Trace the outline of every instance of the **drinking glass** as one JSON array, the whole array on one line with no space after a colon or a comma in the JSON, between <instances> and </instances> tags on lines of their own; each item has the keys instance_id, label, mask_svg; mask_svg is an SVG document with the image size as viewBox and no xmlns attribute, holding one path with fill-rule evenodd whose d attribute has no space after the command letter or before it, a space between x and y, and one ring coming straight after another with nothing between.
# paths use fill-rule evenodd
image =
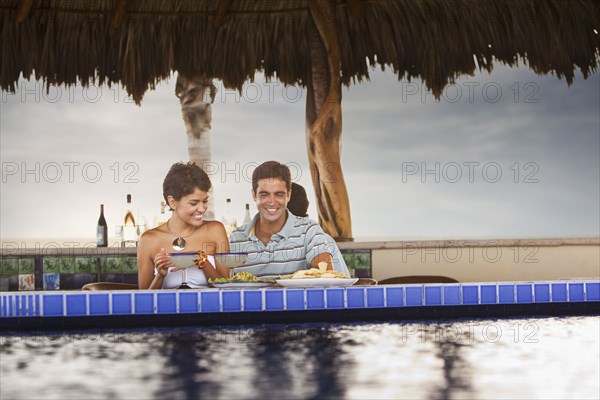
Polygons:
<instances>
[{"instance_id":1,"label":"drinking glass","mask_svg":"<svg viewBox=\"0 0 600 400\"><path fill-rule=\"evenodd\" d=\"M187 283L187 268L184 268L181 270L182 274L182 282L178 289L191 289L191 288Z\"/></svg>"}]
</instances>

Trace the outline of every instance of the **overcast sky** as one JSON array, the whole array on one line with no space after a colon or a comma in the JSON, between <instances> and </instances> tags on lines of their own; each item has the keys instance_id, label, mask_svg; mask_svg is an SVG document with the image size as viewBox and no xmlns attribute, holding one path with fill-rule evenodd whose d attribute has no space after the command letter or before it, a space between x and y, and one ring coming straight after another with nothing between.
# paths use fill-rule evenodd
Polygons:
<instances>
[{"instance_id":1,"label":"overcast sky","mask_svg":"<svg viewBox=\"0 0 600 400\"><path fill-rule=\"evenodd\" d=\"M526 68L508 68L497 64L493 72L459 78L456 85L449 86L438 103L420 82L399 81L391 72L372 71L371 81L343 88L343 121L342 162L350 200L355 238L507 238L596 236L600 235L600 99L600 81L598 72L585 81L579 73L572 87L553 76L537 76ZM133 195L135 211L152 225L159 210L163 177L173 162L188 160L187 141L173 77L146 94L141 106L134 105L121 88L51 88L48 95L40 82L22 81L17 94L2 93L0 118L2 177L0 233L3 241L15 238L81 238L94 242L100 202L105 204L110 234L121 220L127 192ZM266 85L259 74L255 84L246 85L241 96L217 83L220 90L213 106L212 155L217 170L213 176L217 218L222 216L225 199L230 196L239 221L243 218L244 203L252 203L250 178L253 166L272 158L291 165L295 181L305 186L311 199L310 216L317 219L305 146L305 90L273 83Z\"/></svg>"}]
</instances>

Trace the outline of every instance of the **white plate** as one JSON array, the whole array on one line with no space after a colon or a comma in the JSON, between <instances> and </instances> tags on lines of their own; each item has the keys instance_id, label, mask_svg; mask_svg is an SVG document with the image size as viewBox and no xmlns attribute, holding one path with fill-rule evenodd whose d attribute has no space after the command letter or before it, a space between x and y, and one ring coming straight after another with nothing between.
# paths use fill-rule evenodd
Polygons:
<instances>
[{"instance_id":1,"label":"white plate","mask_svg":"<svg viewBox=\"0 0 600 400\"><path fill-rule=\"evenodd\" d=\"M216 288L231 289L239 289L258 288L262 288L272 286L276 283L268 282L218 282L216 283L212 283L211 285Z\"/></svg>"},{"instance_id":2,"label":"white plate","mask_svg":"<svg viewBox=\"0 0 600 400\"><path fill-rule=\"evenodd\" d=\"M301 287L303 288L308 287L341 287L350 286L357 282L359 278L300 278L296 279L277 279L276 282L280 285L286 287Z\"/></svg>"}]
</instances>

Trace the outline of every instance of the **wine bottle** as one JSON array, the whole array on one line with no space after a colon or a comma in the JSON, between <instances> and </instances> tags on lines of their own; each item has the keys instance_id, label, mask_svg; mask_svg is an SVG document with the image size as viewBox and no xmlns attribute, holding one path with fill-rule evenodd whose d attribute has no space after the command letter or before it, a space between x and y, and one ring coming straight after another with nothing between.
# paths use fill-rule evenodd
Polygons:
<instances>
[{"instance_id":1,"label":"wine bottle","mask_svg":"<svg viewBox=\"0 0 600 400\"><path fill-rule=\"evenodd\" d=\"M163 201L161 201L160 204L160 213L158 217L156 218L156 222L155 227L157 227L167 222L167 218L165 212L166 203Z\"/></svg>"},{"instance_id":2,"label":"wine bottle","mask_svg":"<svg viewBox=\"0 0 600 400\"><path fill-rule=\"evenodd\" d=\"M243 225L247 225L251 223L252 220L251 217L248 203L246 203L245 206L245 216L243 221Z\"/></svg>"},{"instance_id":3,"label":"wine bottle","mask_svg":"<svg viewBox=\"0 0 600 400\"><path fill-rule=\"evenodd\" d=\"M222 221L225 227L227 235L230 235L237 227L237 223L236 219L232 216L231 207L231 199L227 197L226 201L225 212Z\"/></svg>"},{"instance_id":4,"label":"wine bottle","mask_svg":"<svg viewBox=\"0 0 600 400\"><path fill-rule=\"evenodd\" d=\"M124 217L123 232L123 246L134 245L137 243L137 231L135 219L132 210L132 199L131 194L127 194L127 205L126 212Z\"/></svg>"},{"instance_id":5,"label":"wine bottle","mask_svg":"<svg viewBox=\"0 0 600 400\"><path fill-rule=\"evenodd\" d=\"M104 214L104 204L100 204L100 214L99 219L97 225L97 247L107 247L108 243L107 234L108 231L107 224Z\"/></svg>"}]
</instances>

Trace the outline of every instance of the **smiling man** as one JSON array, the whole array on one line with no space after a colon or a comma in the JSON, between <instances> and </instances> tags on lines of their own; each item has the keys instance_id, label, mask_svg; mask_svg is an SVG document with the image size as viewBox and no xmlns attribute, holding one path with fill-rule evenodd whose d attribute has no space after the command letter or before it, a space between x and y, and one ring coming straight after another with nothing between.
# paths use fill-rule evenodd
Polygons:
<instances>
[{"instance_id":1,"label":"smiling man","mask_svg":"<svg viewBox=\"0 0 600 400\"><path fill-rule=\"evenodd\" d=\"M318 268L319 262L326 262L328 270L333 270L332 257L327 248L327 238L318 223L309 219L295 216L288 211L287 207L291 194L291 174L287 166L275 161L267 161L256 168L253 173L252 180L252 195L258 211L251 223L240 227L230 235L230 252L245 252L249 254L248 258L244 266L234 269L235 273L245 271L260 277L276 277L282 274L290 274L302 269L313 267Z\"/></svg>"}]
</instances>

